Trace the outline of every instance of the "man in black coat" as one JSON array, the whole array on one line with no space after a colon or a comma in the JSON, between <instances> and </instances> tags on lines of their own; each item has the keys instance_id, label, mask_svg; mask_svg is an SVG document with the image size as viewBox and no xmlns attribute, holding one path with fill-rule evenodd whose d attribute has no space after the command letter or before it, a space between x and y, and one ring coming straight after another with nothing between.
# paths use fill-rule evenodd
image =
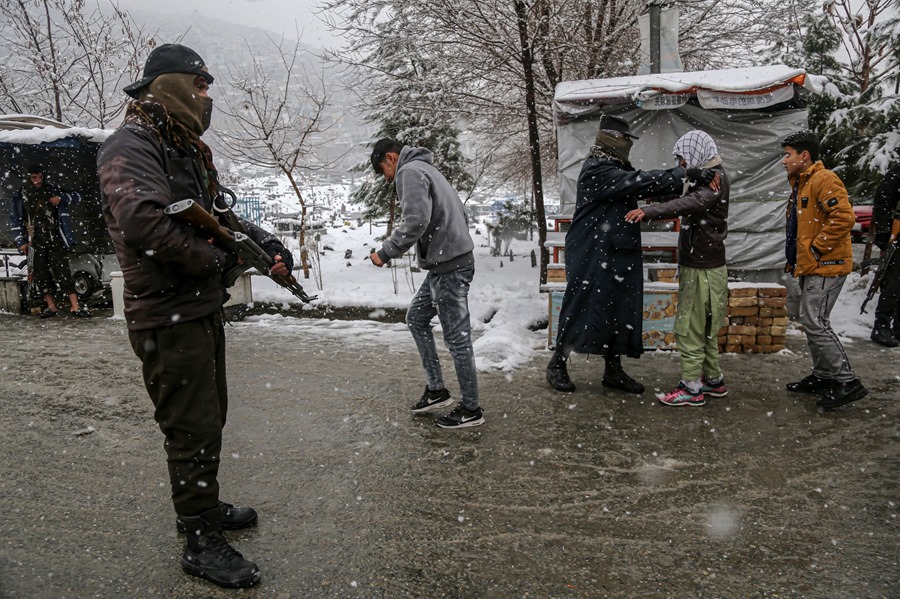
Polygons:
<instances>
[{"instance_id":1,"label":"man in black coat","mask_svg":"<svg viewBox=\"0 0 900 599\"><path fill-rule=\"evenodd\" d=\"M630 134L628 123L620 118L603 114L594 145L583 165L577 183L576 207L571 226L566 235L565 254L567 285L560 312L555 350L547 368L546 379L557 391L570 392L576 390L568 375L566 361L571 352L603 355L605 361L604 386L638 394L643 393L645 387L626 374L621 365L621 355L637 358L643 353L642 331L643 283L640 224L625 221L625 214L638 207L638 199L674 195L681 193L685 171L680 167L664 170L638 171L628 162L634 136ZM715 174L708 170L691 169L694 177L708 184Z\"/></svg>"},{"instance_id":2,"label":"man in black coat","mask_svg":"<svg viewBox=\"0 0 900 599\"><path fill-rule=\"evenodd\" d=\"M875 320L871 338L876 343L891 348L900 346L900 257L896 253L892 263L885 273L880 289L880 296L875 312ZM875 243L883 252L890 243L898 243L895 233L892 239L892 231L900 231L900 162L891 167L884 177L876 194L872 223L875 230Z\"/></svg>"}]
</instances>

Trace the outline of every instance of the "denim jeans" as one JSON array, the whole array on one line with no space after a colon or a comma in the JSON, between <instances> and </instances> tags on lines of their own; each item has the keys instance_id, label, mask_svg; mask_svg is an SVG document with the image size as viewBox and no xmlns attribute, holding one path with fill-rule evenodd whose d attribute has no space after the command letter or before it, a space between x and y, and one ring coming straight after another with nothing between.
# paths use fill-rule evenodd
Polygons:
<instances>
[{"instance_id":1,"label":"denim jeans","mask_svg":"<svg viewBox=\"0 0 900 599\"><path fill-rule=\"evenodd\" d=\"M431 324L433 317L437 315L443 330L444 341L453 359L460 389L462 406L469 410L475 410L479 407L477 379L468 303L468 292L475 270L474 265L444 274L429 273L411 302L406 315L406 321L420 354L429 390L444 389L442 372Z\"/></svg>"}]
</instances>

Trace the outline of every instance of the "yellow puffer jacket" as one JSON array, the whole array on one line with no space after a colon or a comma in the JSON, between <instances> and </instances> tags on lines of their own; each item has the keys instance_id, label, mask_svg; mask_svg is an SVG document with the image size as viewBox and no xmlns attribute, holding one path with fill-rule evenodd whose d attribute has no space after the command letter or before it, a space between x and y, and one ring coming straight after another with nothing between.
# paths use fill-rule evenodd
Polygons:
<instances>
[{"instance_id":1,"label":"yellow puffer jacket","mask_svg":"<svg viewBox=\"0 0 900 599\"><path fill-rule=\"evenodd\" d=\"M822 161L818 161L798 176L790 179L791 186L797 189L797 216L798 220L796 265L793 276L817 275L827 277L847 275L852 269L851 229L855 223L855 216L845 187L837 175L824 167Z\"/></svg>"}]
</instances>

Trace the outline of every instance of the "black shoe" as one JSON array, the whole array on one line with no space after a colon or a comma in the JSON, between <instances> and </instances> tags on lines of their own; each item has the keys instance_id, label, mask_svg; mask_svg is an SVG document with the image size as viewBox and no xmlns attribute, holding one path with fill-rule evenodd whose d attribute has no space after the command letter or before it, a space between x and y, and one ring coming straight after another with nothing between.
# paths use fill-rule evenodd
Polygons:
<instances>
[{"instance_id":1,"label":"black shoe","mask_svg":"<svg viewBox=\"0 0 900 599\"><path fill-rule=\"evenodd\" d=\"M449 393L446 389L434 390L428 390L427 385L420 401L411 408L412 412L418 414L423 413L450 405L453 403Z\"/></svg>"},{"instance_id":2,"label":"black shoe","mask_svg":"<svg viewBox=\"0 0 900 599\"><path fill-rule=\"evenodd\" d=\"M867 396L868 392L859 379L855 379L848 382L836 383L828 392L825 396L816 403L817 406L824 409L833 409L841 406L861 399Z\"/></svg>"},{"instance_id":3,"label":"black shoe","mask_svg":"<svg viewBox=\"0 0 900 599\"><path fill-rule=\"evenodd\" d=\"M886 324L882 325L876 324L871 333L870 339L876 343L885 347L894 348L900 346L900 342L893 334L890 327Z\"/></svg>"},{"instance_id":4,"label":"black shoe","mask_svg":"<svg viewBox=\"0 0 900 599\"><path fill-rule=\"evenodd\" d=\"M442 428L462 428L479 426L485 423L482 410L480 407L473 411L468 410L460 405L447 415L437 419L435 424Z\"/></svg>"},{"instance_id":5,"label":"black shoe","mask_svg":"<svg viewBox=\"0 0 900 599\"><path fill-rule=\"evenodd\" d=\"M800 381L786 384L786 389L790 392L813 393L821 393L829 391L834 385L834 381L819 378L812 373Z\"/></svg>"},{"instance_id":6,"label":"black shoe","mask_svg":"<svg viewBox=\"0 0 900 599\"><path fill-rule=\"evenodd\" d=\"M56 317L58 314L58 310L53 310L46 308L39 314L39 318L44 319Z\"/></svg>"},{"instance_id":7,"label":"black shoe","mask_svg":"<svg viewBox=\"0 0 900 599\"><path fill-rule=\"evenodd\" d=\"M215 507L197 516L182 517L187 531L186 537L187 541L181 561L182 568L186 573L203 578L223 587L230 588L243 588L252 586L260 581L260 571L256 564L247 560L226 541L221 530L222 507Z\"/></svg>"},{"instance_id":8,"label":"black shoe","mask_svg":"<svg viewBox=\"0 0 900 599\"><path fill-rule=\"evenodd\" d=\"M559 352L554 351L546 370L546 379L551 386L556 390L562 392L571 392L575 391L575 386L570 379L567 371L566 360Z\"/></svg>"},{"instance_id":9,"label":"black shoe","mask_svg":"<svg viewBox=\"0 0 900 599\"><path fill-rule=\"evenodd\" d=\"M253 508L243 507L236 507L230 504L219 501L219 507L221 514L220 526L224 530L236 530L256 526L258 522L258 516L256 512ZM185 533L187 529L183 517L179 516L176 519L176 528L179 533Z\"/></svg>"},{"instance_id":10,"label":"black shoe","mask_svg":"<svg viewBox=\"0 0 900 599\"><path fill-rule=\"evenodd\" d=\"M611 356L604 356L605 364L605 369L602 381L603 386L621 390L634 394L642 394L645 390L644 386L633 379L623 370L621 363L621 358L618 354Z\"/></svg>"},{"instance_id":11,"label":"black shoe","mask_svg":"<svg viewBox=\"0 0 900 599\"><path fill-rule=\"evenodd\" d=\"M546 379L551 386L556 390L562 392L571 392L575 391L576 387L569 378L565 364L560 365L548 366L546 372Z\"/></svg>"},{"instance_id":12,"label":"black shoe","mask_svg":"<svg viewBox=\"0 0 900 599\"><path fill-rule=\"evenodd\" d=\"M82 307L76 311L72 311L72 316L79 318L91 318L92 316L90 312L86 308Z\"/></svg>"},{"instance_id":13,"label":"black shoe","mask_svg":"<svg viewBox=\"0 0 900 599\"><path fill-rule=\"evenodd\" d=\"M602 381L602 385L606 387L622 390L634 394L642 394L645 390L644 386L633 379L622 370L613 373L605 372Z\"/></svg>"}]
</instances>

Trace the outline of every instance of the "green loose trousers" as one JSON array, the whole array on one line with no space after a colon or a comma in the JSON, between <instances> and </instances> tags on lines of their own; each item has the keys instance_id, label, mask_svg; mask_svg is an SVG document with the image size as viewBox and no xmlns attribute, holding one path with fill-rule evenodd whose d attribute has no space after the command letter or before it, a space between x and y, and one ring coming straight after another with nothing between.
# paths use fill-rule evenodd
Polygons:
<instances>
[{"instance_id":1,"label":"green loose trousers","mask_svg":"<svg viewBox=\"0 0 900 599\"><path fill-rule=\"evenodd\" d=\"M727 294L727 268L724 266L708 269L679 266L679 282L678 303L674 329L676 345L681 357L682 380L689 382L700 380L702 375L708 380L718 379L721 375L717 338L718 332L723 325L726 312Z\"/></svg>"}]
</instances>

